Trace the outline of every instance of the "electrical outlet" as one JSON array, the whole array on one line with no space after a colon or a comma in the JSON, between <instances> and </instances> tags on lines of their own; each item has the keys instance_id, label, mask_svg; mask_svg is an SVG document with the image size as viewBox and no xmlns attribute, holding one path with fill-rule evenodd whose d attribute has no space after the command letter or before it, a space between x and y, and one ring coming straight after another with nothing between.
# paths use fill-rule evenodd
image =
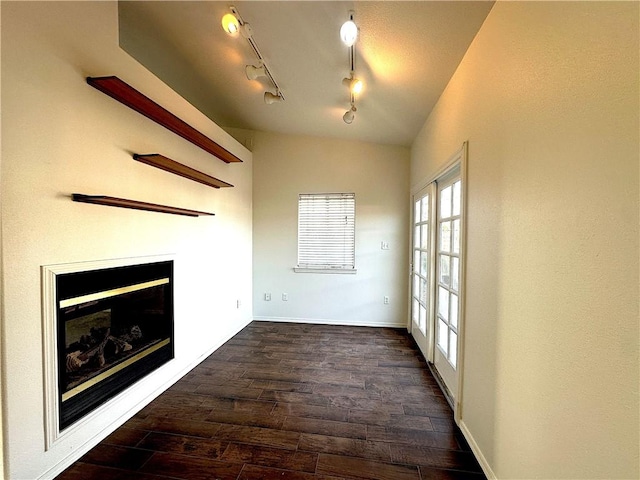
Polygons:
<instances>
[{"instance_id":1,"label":"electrical outlet","mask_svg":"<svg viewBox=\"0 0 640 480\"><path fill-rule=\"evenodd\" d=\"M286 293L282 293L282 301L288 301L288 294Z\"/></svg>"},{"instance_id":2,"label":"electrical outlet","mask_svg":"<svg viewBox=\"0 0 640 480\"><path fill-rule=\"evenodd\" d=\"M383 303L387 305L389 304L389 296L384 296L383 299Z\"/></svg>"},{"instance_id":3,"label":"electrical outlet","mask_svg":"<svg viewBox=\"0 0 640 480\"><path fill-rule=\"evenodd\" d=\"M237 300L237 304L236 308L239 309L240 309L241 305L241 300L239 299Z\"/></svg>"},{"instance_id":4,"label":"electrical outlet","mask_svg":"<svg viewBox=\"0 0 640 480\"><path fill-rule=\"evenodd\" d=\"M265 293L264 296L264 300L267 301L271 301L271 294L269 293Z\"/></svg>"},{"instance_id":5,"label":"electrical outlet","mask_svg":"<svg viewBox=\"0 0 640 480\"><path fill-rule=\"evenodd\" d=\"M384 250L389 250L389 242L385 241L382 241L381 244L381 249Z\"/></svg>"}]
</instances>

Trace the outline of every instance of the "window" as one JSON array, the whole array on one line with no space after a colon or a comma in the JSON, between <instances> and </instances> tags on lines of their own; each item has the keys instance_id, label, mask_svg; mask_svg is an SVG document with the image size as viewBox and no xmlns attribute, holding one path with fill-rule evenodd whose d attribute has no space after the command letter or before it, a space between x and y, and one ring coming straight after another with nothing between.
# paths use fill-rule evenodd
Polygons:
<instances>
[{"instance_id":1,"label":"window","mask_svg":"<svg viewBox=\"0 0 640 480\"><path fill-rule=\"evenodd\" d=\"M336 273L355 273L355 193L334 193L332 194L300 194L298 205L298 264L295 270L299 272L318 271L330 271Z\"/></svg>"}]
</instances>

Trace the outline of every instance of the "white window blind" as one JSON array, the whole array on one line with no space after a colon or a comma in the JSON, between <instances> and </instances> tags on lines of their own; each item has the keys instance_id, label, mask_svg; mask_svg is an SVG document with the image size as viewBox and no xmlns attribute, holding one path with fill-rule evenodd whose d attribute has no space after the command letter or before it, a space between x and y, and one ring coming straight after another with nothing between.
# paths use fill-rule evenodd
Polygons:
<instances>
[{"instance_id":1,"label":"white window blind","mask_svg":"<svg viewBox=\"0 0 640 480\"><path fill-rule=\"evenodd\" d=\"M335 194L300 194L298 209L298 269L339 270L355 270L355 193L337 193Z\"/></svg>"}]
</instances>

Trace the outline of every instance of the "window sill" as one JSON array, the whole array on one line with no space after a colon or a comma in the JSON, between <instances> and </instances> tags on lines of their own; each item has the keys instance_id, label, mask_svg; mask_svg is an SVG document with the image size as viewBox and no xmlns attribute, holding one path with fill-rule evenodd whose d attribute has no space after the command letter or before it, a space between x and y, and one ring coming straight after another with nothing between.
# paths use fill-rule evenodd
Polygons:
<instances>
[{"instance_id":1,"label":"window sill","mask_svg":"<svg viewBox=\"0 0 640 480\"><path fill-rule=\"evenodd\" d=\"M294 272L299 273L307 273L330 274L357 274L357 269L324 268L314 268L294 267Z\"/></svg>"}]
</instances>

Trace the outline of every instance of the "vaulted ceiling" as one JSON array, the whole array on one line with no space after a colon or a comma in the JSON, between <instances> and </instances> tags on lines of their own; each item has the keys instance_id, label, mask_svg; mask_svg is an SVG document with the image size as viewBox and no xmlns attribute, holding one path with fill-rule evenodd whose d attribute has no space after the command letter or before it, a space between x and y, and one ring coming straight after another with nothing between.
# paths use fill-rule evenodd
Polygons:
<instances>
[{"instance_id":1,"label":"vaulted ceiling","mask_svg":"<svg viewBox=\"0 0 640 480\"><path fill-rule=\"evenodd\" d=\"M230 2L208 1L120 1L120 46L223 128L256 130L352 139L394 145L410 145L424 123L493 5L487 1L356 1L244 1ZM266 78L250 81L245 76L245 65L257 63L256 55L244 37L231 38L222 30L220 20L233 4L245 22L251 25L254 39L284 95L285 101L269 105L263 102L263 93L272 86ZM349 52L339 37L340 26L347 20L352 9L360 31L356 47L356 75L364 80L365 88L356 100L357 114L352 124L346 125L341 118L349 106L349 91L341 82L349 73Z\"/></svg>"}]
</instances>

